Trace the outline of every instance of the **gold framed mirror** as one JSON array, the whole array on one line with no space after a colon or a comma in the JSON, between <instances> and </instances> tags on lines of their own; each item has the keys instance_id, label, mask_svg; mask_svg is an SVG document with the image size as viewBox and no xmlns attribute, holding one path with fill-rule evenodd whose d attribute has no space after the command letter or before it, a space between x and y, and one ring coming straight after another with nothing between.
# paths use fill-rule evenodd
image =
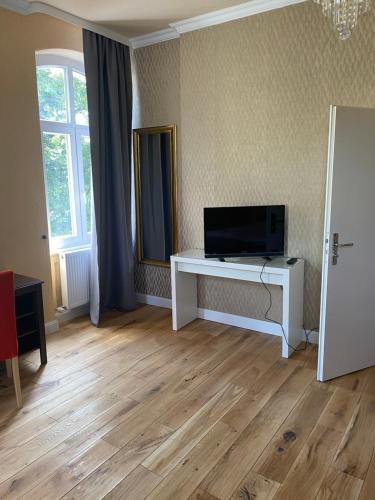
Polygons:
<instances>
[{"instance_id":1,"label":"gold framed mirror","mask_svg":"<svg viewBox=\"0 0 375 500\"><path fill-rule=\"evenodd\" d=\"M137 248L138 260L142 263L167 267L170 266L170 256L178 251L177 202L177 177L176 154L176 125L133 129L133 135L137 221Z\"/></svg>"}]
</instances>

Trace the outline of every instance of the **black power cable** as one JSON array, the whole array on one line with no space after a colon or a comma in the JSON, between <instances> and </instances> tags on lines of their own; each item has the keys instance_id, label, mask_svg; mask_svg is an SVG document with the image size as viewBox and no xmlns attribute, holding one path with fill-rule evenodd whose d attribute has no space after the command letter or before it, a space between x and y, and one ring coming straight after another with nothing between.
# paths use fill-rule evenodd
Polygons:
<instances>
[{"instance_id":1,"label":"black power cable","mask_svg":"<svg viewBox=\"0 0 375 500\"><path fill-rule=\"evenodd\" d=\"M304 326L303 328L305 335L305 343L304 347L300 348L295 347L290 344L287 339L284 328L282 323L268 316L273 304L272 299L272 295L270 290L266 284L263 279L263 275L265 268L270 261L266 260L262 268L260 275L260 279L263 286L268 293L269 297L269 305L265 313L264 319L269 321L280 326L281 328L283 337L285 341L289 348L293 349L293 352L298 352L306 350L308 345L310 345L309 337L312 332L317 330L317 328L314 328L308 331L308 333Z\"/></svg>"}]
</instances>

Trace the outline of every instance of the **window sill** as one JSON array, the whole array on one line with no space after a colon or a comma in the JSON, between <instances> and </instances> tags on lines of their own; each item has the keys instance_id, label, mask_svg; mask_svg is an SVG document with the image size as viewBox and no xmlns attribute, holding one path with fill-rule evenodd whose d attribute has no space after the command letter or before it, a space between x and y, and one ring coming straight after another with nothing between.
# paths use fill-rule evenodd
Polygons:
<instances>
[{"instance_id":1,"label":"window sill","mask_svg":"<svg viewBox=\"0 0 375 500\"><path fill-rule=\"evenodd\" d=\"M85 250L91 250L91 244L87 244L83 245L80 245L63 248L57 249L50 248L50 256L58 255L58 254L72 251Z\"/></svg>"}]
</instances>

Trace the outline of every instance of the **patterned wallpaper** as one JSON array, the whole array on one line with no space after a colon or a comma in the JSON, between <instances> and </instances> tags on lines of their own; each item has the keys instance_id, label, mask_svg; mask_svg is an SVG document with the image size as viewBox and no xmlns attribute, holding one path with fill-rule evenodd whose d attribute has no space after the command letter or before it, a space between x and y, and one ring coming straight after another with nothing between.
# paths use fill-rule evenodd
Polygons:
<instances>
[{"instance_id":1,"label":"patterned wallpaper","mask_svg":"<svg viewBox=\"0 0 375 500\"><path fill-rule=\"evenodd\" d=\"M134 91L134 101L133 124L134 128L141 127L148 127L158 125L177 124L177 159L179 190L181 193L181 185L179 181L181 177L181 142L180 119L180 47L179 40L173 40L167 43L158 44L142 49L133 52L132 56ZM135 275L136 292L163 297L171 298L170 270L162 267L136 264ZM178 213L179 226L183 216L182 204Z\"/></svg>"},{"instance_id":2,"label":"patterned wallpaper","mask_svg":"<svg viewBox=\"0 0 375 500\"><path fill-rule=\"evenodd\" d=\"M179 232L181 249L203 248L203 206L254 204L286 204L288 208L288 255L303 257L306 261L305 276L305 323L307 327L319 326L319 310L326 164L328 137L329 104L375 107L375 11L363 16L357 29L348 41L340 42L316 5L305 3L185 34L180 39L136 50L134 54L134 66L137 77L135 94L137 126L145 126L178 123ZM267 296L261 286L202 277L199 281L199 306L251 317L264 318ZM169 270L148 266L138 266L136 276L137 291L165 297L170 297ZM281 289L274 287L274 318L280 318Z\"/></svg>"}]
</instances>

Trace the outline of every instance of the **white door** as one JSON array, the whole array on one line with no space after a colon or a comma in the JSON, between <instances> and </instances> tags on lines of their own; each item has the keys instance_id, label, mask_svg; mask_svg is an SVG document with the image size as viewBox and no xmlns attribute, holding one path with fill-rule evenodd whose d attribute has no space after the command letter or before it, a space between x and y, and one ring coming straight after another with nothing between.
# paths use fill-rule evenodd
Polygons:
<instances>
[{"instance_id":1,"label":"white door","mask_svg":"<svg viewBox=\"0 0 375 500\"><path fill-rule=\"evenodd\" d=\"M375 109L340 107L332 107L331 112L325 225L325 241L324 245L318 374L318 380L323 381L365 368L375 364L375 157Z\"/></svg>"}]
</instances>

